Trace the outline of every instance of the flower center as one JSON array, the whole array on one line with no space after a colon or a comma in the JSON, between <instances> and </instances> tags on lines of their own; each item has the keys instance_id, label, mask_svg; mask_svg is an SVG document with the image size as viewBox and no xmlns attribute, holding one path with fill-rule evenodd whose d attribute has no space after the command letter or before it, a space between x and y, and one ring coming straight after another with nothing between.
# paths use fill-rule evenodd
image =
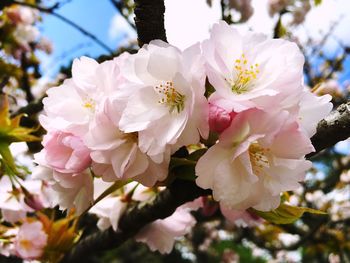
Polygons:
<instances>
[{"instance_id":1,"label":"flower center","mask_svg":"<svg viewBox=\"0 0 350 263\"><path fill-rule=\"evenodd\" d=\"M132 132L130 133L124 133L122 134L122 138L127 141L133 143L137 143L138 141L138 132Z\"/></svg>"},{"instance_id":2,"label":"flower center","mask_svg":"<svg viewBox=\"0 0 350 263\"><path fill-rule=\"evenodd\" d=\"M20 239L20 246L25 250L31 250L33 246L31 241L26 239L22 239L21 241Z\"/></svg>"},{"instance_id":3,"label":"flower center","mask_svg":"<svg viewBox=\"0 0 350 263\"><path fill-rule=\"evenodd\" d=\"M88 97L84 99L83 100L83 107L84 107L92 111L94 111L95 110L96 102L92 99Z\"/></svg>"},{"instance_id":4,"label":"flower center","mask_svg":"<svg viewBox=\"0 0 350 263\"><path fill-rule=\"evenodd\" d=\"M155 87L156 92L159 94L160 98L158 102L160 104L166 105L169 109L170 114L171 113L175 110L179 113L184 110L186 97L182 94L176 90L176 89L173 85L173 81L168 81L164 83L166 84L161 84Z\"/></svg>"},{"instance_id":5,"label":"flower center","mask_svg":"<svg viewBox=\"0 0 350 263\"><path fill-rule=\"evenodd\" d=\"M227 80L231 87L232 92L236 93L237 94L241 94L246 92L253 86L252 82L257 79L256 78L260 71L258 70L259 64L250 64L243 53L240 58L235 60L234 69L236 73L236 78L234 79L229 79Z\"/></svg>"},{"instance_id":6,"label":"flower center","mask_svg":"<svg viewBox=\"0 0 350 263\"><path fill-rule=\"evenodd\" d=\"M267 155L270 150L262 147L256 142L253 142L249 147L249 154L250 160L254 174L256 175L260 175L263 174L263 168L265 167L269 167L269 161Z\"/></svg>"}]
</instances>

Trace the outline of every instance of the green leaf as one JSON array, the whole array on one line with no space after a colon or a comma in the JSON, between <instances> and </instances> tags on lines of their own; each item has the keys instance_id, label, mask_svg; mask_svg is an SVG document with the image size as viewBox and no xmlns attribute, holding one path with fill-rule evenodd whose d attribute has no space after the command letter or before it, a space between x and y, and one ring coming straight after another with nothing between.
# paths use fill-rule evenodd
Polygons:
<instances>
[{"instance_id":1,"label":"green leaf","mask_svg":"<svg viewBox=\"0 0 350 263\"><path fill-rule=\"evenodd\" d=\"M2 165L6 166L5 167L6 173L11 176L11 175L15 175L17 174L17 170L15 162L13 157L9 148L9 144L1 142L0 143L0 154L2 158Z\"/></svg>"},{"instance_id":2,"label":"green leaf","mask_svg":"<svg viewBox=\"0 0 350 263\"><path fill-rule=\"evenodd\" d=\"M249 211L259 216L272 223L279 224L290 224L294 222L300 218L305 212L313 214L319 214L323 215L328 214L322 211L310 208L304 207L295 207L284 203L280 205L277 209L267 212L259 211L252 208L248 209L251 210Z\"/></svg>"},{"instance_id":3,"label":"green leaf","mask_svg":"<svg viewBox=\"0 0 350 263\"><path fill-rule=\"evenodd\" d=\"M317 6L321 4L322 2L322 0L314 0L315 5Z\"/></svg>"},{"instance_id":4,"label":"green leaf","mask_svg":"<svg viewBox=\"0 0 350 263\"><path fill-rule=\"evenodd\" d=\"M39 138L30 134L38 129L35 128L26 128L20 126L20 120L23 115L19 115L11 119L9 112L9 106L8 99L6 95L0 95L0 142L9 144L13 142L19 142L24 141L28 142L41 140Z\"/></svg>"}]
</instances>

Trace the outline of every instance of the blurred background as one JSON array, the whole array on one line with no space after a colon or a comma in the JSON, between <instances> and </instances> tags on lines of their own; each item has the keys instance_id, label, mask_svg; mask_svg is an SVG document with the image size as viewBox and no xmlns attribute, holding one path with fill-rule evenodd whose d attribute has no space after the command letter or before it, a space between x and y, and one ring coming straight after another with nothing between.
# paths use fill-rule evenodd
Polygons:
<instances>
[{"instance_id":1,"label":"blurred background","mask_svg":"<svg viewBox=\"0 0 350 263\"><path fill-rule=\"evenodd\" d=\"M269 223L260 223L255 226L241 227L225 221L213 201L207 200L209 209L195 213L198 223L192 233L179 241L171 254L165 256L151 252L143 245L130 241L120 248L91 258L91 262L225 262L350 262L350 141L346 140L312 158L314 166L307 176L307 181L295 192L286 193L286 198L292 205L305 206L329 212L327 216L307 215L293 224L285 225L276 225ZM70 76L70 69L73 59L85 55L101 61L111 58L124 51L137 52L137 37L133 20L133 0L75 0L17 1L1 0L0 27L0 83L2 92L8 93L14 102L11 107L13 113L31 103L40 102L48 88L57 85ZM169 43L183 49L208 37L211 26L221 19L236 25L240 31L254 30L275 38L280 37L296 42L306 57L304 69L305 84L316 93L332 95L335 107L349 100L350 88L350 1L344 0L165 0L165 26ZM12 144L12 151L19 161L30 170L33 165L31 154L40 150L40 145L33 143ZM28 20L25 28L13 29L8 23L15 24L19 14L9 9L9 3L29 8L21 16ZM40 107L22 120L22 125L31 126L36 124ZM95 230L96 218L87 218L85 224L87 229ZM0 262L16 262L15 259L0 258Z\"/></svg>"}]
</instances>

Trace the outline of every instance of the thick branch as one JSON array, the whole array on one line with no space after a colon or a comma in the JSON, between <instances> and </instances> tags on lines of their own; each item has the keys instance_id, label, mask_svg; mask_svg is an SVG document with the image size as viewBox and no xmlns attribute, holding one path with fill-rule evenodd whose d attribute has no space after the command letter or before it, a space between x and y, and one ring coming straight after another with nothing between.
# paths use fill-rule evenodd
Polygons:
<instances>
[{"instance_id":1,"label":"thick branch","mask_svg":"<svg viewBox=\"0 0 350 263\"><path fill-rule=\"evenodd\" d=\"M134 11L135 15L135 23L137 31L139 45L141 48L143 44L147 44L152 40L159 39L167 42L166 34L164 26L164 13L165 11L164 0L135 0L135 7Z\"/></svg>"},{"instance_id":2,"label":"thick branch","mask_svg":"<svg viewBox=\"0 0 350 263\"><path fill-rule=\"evenodd\" d=\"M327 117L319 122L317 127L317 131L315 135L311 139L312 142L316 150L316 152L308 155L307 158L311 157L318 152L334 145L338 142L346 139L350 137L350 101L345 104L341 105Z\"/></svg>"},{"instance_id":3,"label":"thick branch","mask_svg":"<svg viewBox=\"0 0 350 263\"><path fill-rule=\"evenodd\" d=\"M89 257L89 253L93 253L114 248L119 246L129 238L133 236L146 225L158 219L162 219L172 215L176 208L185 203L193 200L200 196L210 194L210 191L204 190L196 186L194 182L184 181L175 181L170 187L160 193L152 202L147 204L142 207L134 207L125 213L120 220L119 225L119 229L116 233L110 228L104 231L95 233L81 240L65 257L61 262L68 263L83 262Z\"/></svg>"},{"instance_id":4,"label":"thick branch","mask_svg":"<svg viewBox=\"0 0 350 263\"><path fill-rule=\"evenodd\" d=\"M20 114L33 115L38 113L43 110L43 102L42 102L45 96L44 96L39 99L35 101L33 101L29 103L25 106L19 109L15 112L11 114L11 117L14 117Z\"/></svg>"}]
</instances>

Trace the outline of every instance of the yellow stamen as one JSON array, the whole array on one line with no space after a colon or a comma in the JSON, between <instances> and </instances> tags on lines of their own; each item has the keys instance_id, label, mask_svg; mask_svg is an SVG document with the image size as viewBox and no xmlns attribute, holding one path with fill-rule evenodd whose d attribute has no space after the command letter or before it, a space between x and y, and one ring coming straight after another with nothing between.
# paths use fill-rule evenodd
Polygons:
<instances>
[{"instance_id":1,"label":"yellow stamen","mask_svg":"<svg viewBox=\"0 0 350 263\"><path fill-rule=\"evenodd\" d=\"M184 95L177 91L175 87L173 86L173 82L168 80L165 84L161 85L155 87L156 92L161 96L158 102L159 104L163 104L169 107L169 112L171 113L175 110L179 113L184 109L185 105L185 99L186 99L185 95Z\"/></svg>"}]
</instances>

